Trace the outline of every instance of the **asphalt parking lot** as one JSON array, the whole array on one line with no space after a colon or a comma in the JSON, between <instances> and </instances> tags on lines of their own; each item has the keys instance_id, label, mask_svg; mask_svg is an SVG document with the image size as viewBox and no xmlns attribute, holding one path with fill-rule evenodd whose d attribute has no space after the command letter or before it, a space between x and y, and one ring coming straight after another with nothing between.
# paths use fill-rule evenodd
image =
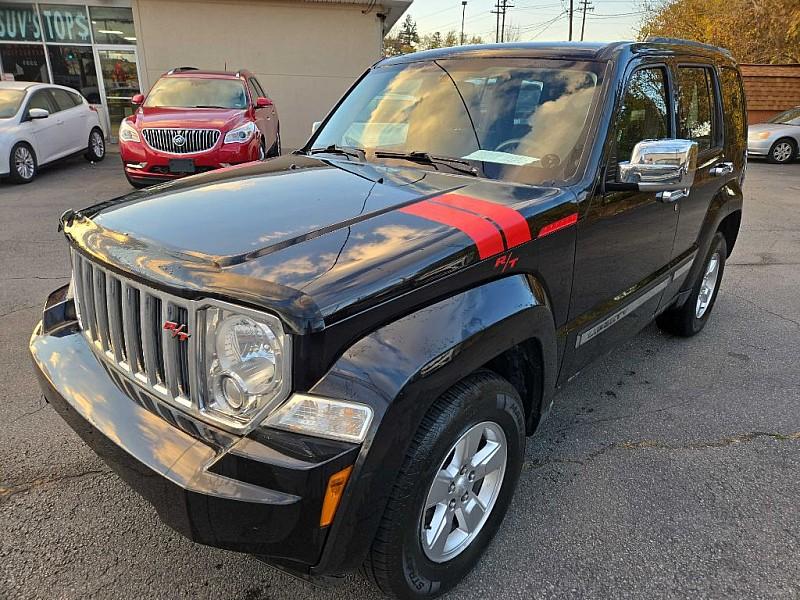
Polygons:
<instances>
[{"instance_id":1,"label":"asphalt parking lot","mask_svg":"<svg viewBox=\"0 0 800 600\"><path fill-rule=\"evenodd\" d=\"M703 333L690 341L664 336L653 326L588 369L559 395L553 414L528 444L523 476L504 526L478 567L449 598L797 598L800 594L800 266L800 162L785 167L752 162L747 175L745 215L739 241L728 263L714 316ZM193 544L161 524L152 509L113 474L41 399L27 353L27 342L47 293L68 281L68 257L55 221L64 209L82 207L129 191L116 155L95 166L79 158L45 170L31 186L0 185L0 455L0 598L214 598L219 600L377 598L367 584L354 577L335 590L320 589L292 579L251 558Z\"/></svg>"}]
</instances>

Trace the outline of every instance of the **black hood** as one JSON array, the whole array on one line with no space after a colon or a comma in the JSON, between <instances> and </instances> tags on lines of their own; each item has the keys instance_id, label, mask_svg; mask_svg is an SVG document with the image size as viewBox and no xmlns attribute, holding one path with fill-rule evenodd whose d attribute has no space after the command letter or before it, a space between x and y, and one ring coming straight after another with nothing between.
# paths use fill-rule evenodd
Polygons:
<instances>
[{"instance_id":1,"label":"black hood","mask_svg":"<svg viewBox=\"0 0 800 600\"><path fill-rule=\"evenodd\" d=\"M527 219L562 202L560 189L512 185L418 168L396 168L346 159L326 160L304 156L287 156L275 160L221 170L134 193L81 211L66 227L67 233L87 252L139 279L153 281L183 294L219 296L278 311L298 329L319 329L336 313L353 311L487 257L469 229L420 217L412 208L425 200L451 194L480 199L521 212Z\"/></svg>"}]
</instances>

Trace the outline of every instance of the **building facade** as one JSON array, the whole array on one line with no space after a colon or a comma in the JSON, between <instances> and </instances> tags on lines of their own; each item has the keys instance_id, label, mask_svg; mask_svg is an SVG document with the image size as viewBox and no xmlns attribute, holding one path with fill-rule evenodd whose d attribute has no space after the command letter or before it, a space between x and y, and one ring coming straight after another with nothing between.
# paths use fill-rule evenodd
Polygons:
<instances>
[{"instance_id":1,"label":"building facade","mask_svg":"<svg viewBox=\"0 0 800 600\"><path fill-rule=\"evenodd\" d=\"M788 109L800 106L800 64L780 64L776 65L760 64L740 64L747 103L748 115L748 123L752 124L764 122L776 115Z\"/></svg>"},{"instance_id":2,"label":"building facade","mask_svg":"<svg viewBox=\"0 0 800 600\"><path fill-rule=\"evenodd\" d=\"M364 69L380 58L383 36L409 6L412 0L235 0L196 1L184 0L63 0L58 3L0 0L0 78L50 82L71 87L99 106L111 137L115 139L120 120L132 112L131 99L138 92L146 93L162 73L178 65L221 70L247 69L254 72L278 107L284 147L298 147L307 139L312 123L320 119Z\"/></svg>"}]
</instances>

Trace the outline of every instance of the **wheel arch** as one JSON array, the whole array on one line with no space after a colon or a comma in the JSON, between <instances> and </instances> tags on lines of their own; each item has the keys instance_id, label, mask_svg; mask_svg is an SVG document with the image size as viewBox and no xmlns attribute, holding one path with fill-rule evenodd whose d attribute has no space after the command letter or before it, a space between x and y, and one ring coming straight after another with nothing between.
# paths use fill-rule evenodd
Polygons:
<instances>
[{"instance_id":1,"label":"wheel arch","mask_svg":"<svg viewBox=\"0 0 800 600\"><path fill-rule=\"evenodd\" d=\"M527 429L532 432L541 418L550 409L557 371L557 350L554 320L544 287L530 275L514 275L487 283L448 298L387 325L361 339L349 349L309 392L316 394L365 402L372 406L376 416L355 465L348 487L333 524L319 565L312 570L317 574L334 574L357 568L365 556L380 521L388 494L418 426L436 398L463 378L479 369L488 368L509 380L520 393L526 408ZM519 371L531 368L531 374Z\"/></svg>"}]
</instances>

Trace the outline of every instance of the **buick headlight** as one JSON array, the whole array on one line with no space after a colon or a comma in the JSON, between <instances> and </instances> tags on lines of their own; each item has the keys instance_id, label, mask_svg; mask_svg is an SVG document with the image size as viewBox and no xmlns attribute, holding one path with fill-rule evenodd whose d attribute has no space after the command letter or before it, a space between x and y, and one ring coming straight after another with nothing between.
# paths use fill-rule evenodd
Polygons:
<instances>
[{"instance_id":1,"label":"buick headlight","mask_svg":"<svg viewBox=\"0 0 800 600\"><path fill-rule=\"evenodd\" d=\"M118 136L120 141L131 142L140 142L140 138L138 133L134 127L126 120L123 120L121 124L119 129Z\"/></svg>"},{"instance_id":2,"label":"buick headlight","mask_svg":"<svg viewBox=\"0 0 800 600\"><path fill-rule=\"evenodd\" d=\"M253 136L255 134L256 128L255 124L251 121L226 133L224 140L224 144L233 143L244 143L249 141Z\"/></svg>"},{"instance_id":3,"label":"buick headlight","mask_svg":"<svg viewBox=\"0 0 800 600\"><path fill-rule=\"evenodd\" d=\"M266 426L319 437L359 443L364 441L373 417L373 412L370 406L353 402L303 394L294 394L284 405L268 416L264 423Z\"/></svg>"},{"instance_id":4,"label":"buick headlight","mask_svg":"<svg viewBox=\"0 0 800 600\"><path fill-rule=\"evenodd\" d=\"M290 384L290 360L291 350L290 339L284 332L280 320L269 314L226 306L212 306L205 310L205 360L208 377L205 410L214 416L241 426L264 414L286 398Z\"/></svg>"}]
</instances>

